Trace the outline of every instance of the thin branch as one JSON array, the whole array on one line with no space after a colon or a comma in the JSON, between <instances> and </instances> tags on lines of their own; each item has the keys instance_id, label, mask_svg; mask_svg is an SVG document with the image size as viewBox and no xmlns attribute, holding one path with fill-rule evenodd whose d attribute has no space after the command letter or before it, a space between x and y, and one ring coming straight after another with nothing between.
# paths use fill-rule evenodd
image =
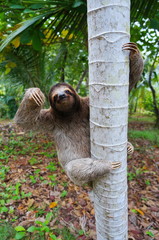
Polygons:
<instances>
[{"instance_id":1,"label":"thin branch","mask_svg":"<svg viewBox=\"0 0 159 240\"><path fill-rule=\"evenodd\" d=\"M61 75L60 82L65 82L65 69L66 61L68 53L67 47L66 50L65 50L62 64L61 69Z\"/></svg>"},{"instance_id":2,"label":"thin branch","mask_svg":"<svg viewBox=\"0 0 159 240\"><path fill-rule=\"evenodd\" d=\"M88 72L88 68L86 68L81 77L76 88L76 91L78 91L80 87L82 82L83 82L83 80L87 74Z\"/></svg>"},{"instance_id":3,"label":"thin branch","mask_svg":"<svg viewBox=\"0 0 159 240\"><path fill-rule=\"evenodd\" d=\"M157 103L156 92L152 84L152 76L154 69L154 65L155 65L159 50L157 50L156 55L155 55L153 63L150 69L150 71L148 81L150 89L151 89L153 100L154 109L156 117L157 118L156 125L159 123L159 109Z\"/></svg>"}]
</instances>

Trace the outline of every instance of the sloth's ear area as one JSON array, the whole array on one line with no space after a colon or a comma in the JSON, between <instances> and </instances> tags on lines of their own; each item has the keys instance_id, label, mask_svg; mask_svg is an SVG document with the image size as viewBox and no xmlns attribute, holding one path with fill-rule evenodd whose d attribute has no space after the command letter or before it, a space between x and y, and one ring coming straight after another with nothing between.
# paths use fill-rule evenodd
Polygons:
<instances>
[{"instance_id":1,"label":"sloth's ear area","mask_svg":"<svg viewBox=\"0 0 159 240\"><path fill-rule=\"evenodd\" d=\"M56 94L52 96L52 100L56 103L58 98L58 95Z\"/></svg>"}]
</instances>

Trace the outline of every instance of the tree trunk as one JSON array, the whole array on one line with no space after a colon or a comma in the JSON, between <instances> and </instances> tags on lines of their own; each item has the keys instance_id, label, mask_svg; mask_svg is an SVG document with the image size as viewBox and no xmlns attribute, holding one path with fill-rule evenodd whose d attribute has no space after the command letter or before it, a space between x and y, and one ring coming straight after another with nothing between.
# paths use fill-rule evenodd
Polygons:
<instances>
[{"instance_id":1,"label":"tree trunk","mask_svg":"<svg viewBox=\"0 0 159 240\"><path fill-rule=\"evenodd\" d=\"M101 178L96 180L93 184L94 201L97 235L97 240L127 240L128 223L127 220L127 139L128 105L128 92L129 70L129 65L128 52L122 50L122 44L129 42L130 7L130 0L88 0L88 28L89 50L89 69L90 103L90 118L91 140L91 152L92 158L99 159L103 159L115 162L119 161L123 164L118 170L114 170L110 173Z\"/></svg>"},{"instance_id":2,"label":"tree trunk","mask_svg":"<svg viewBox=\"0 0 159 240\"><path fill-rule=\"evenodd\" d=\"M63 45L64 50L63 51L63 60L61 64L61 75L60 82L65 82L65 69L68 52L67 47L66 45Z\"/></svg>"},{"instance_id":3,"label":"tree trunk","mask_svg":"<svg viewBox=\"0 0 159 240\"><path fill-rule=\"evenodd\" d=\"M153 104L154 112L156 117L156 121L155 126L157 128L159 128L159 110L157 102L156 92L152 84L152 75L153 69L150 70L149 79L149 87L150 87L153 99Z\"/></svg>"},{"instance_id":4,"label":"tree trunk","mask_svg":"<svg viewBox=\"0 0 159 240\"><path fill-rule=\"evenodd\" d=\"M150 71L148 81L150 89L152 94L153 100L154 114L155 112L156 120L155 127L158 128L159 128L159 109L157 101L156 93L155 89L152 84L152 76L154 69L155 64L157 59L158 53L158 51L157 51L152 65Z\"/></svg>"}]
</instances>

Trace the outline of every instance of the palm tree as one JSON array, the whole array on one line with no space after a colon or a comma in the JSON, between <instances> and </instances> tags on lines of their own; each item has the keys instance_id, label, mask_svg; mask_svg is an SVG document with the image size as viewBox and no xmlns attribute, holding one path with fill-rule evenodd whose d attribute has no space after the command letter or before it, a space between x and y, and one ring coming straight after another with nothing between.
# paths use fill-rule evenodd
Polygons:
<instances>
[{"instance_id":1,"label":"palm tree","mask_svg":"<svg viewBox=\"0 0 159 240\"><path fill-rule=\"evenodd\" d=\"M12 11L16 13L29 13L29 11L33 12L35 16L27 20L20 24L21 26L11 33L2 43L0 50L1 51L17 36L27 30L27 34L22 38L27 38L33 42L33 46L40 48L44 30L49 33L48 44L55 42L77 39L77 38L84 37L86 43L87 41L87 4L86 0L48 0L44 1L40 0L23 0L19 1L16 5L7 4L6 0L2 0L0 7L2 12ZM158 4L157 0L140 0L142 1L135 0L131 0L131 22L133 22L145 18L153 19L157 12L157 8ZM30 39L28 36L30 33Z\"/></svg>"},{"instance_id":2,"label":"palm tree","mask_svg":"<svg viewBox=\"0 0 159 240\"><path fill-rule=\"evenodd\" d=\"M128 240L127 231L128 222L127 217L127 166L126 160L127 130L128 98L128 72L128 55L122 52L122 45L129 41L130 5L130 1L126 1L122 0L118 1L110 0L103 4L99 1L88 0L88 29L89 51L90 105L90 118L91 140L91 150L92 158L99 159L105 159L105 161L121 161L122 165L117 171L109 173L99 179L96 179L93 184L94 201L97 235L97 240Z\"/></svg>"}]
</instances>

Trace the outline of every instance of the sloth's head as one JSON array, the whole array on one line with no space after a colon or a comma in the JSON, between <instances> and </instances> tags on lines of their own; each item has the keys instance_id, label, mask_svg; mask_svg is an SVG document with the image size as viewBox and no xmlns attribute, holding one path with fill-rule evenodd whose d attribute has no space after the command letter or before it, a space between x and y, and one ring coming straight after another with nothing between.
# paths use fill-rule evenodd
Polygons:
<instances>
[{"instance_id":1,"label":"sloth's head","mask_svg":"<svg viewBox=\"0 0 159 240\"><path fill-rule=\"evenodd\" d=\"M50 89L49 98L50 104L53 109L58 113L63 114L61 115L66 115L70 113L74 112L78 110L80 105L80 99L78 95L74 89L68 84L64 83L59 83L55 85Z\"/></svg>"}]
</instances>

